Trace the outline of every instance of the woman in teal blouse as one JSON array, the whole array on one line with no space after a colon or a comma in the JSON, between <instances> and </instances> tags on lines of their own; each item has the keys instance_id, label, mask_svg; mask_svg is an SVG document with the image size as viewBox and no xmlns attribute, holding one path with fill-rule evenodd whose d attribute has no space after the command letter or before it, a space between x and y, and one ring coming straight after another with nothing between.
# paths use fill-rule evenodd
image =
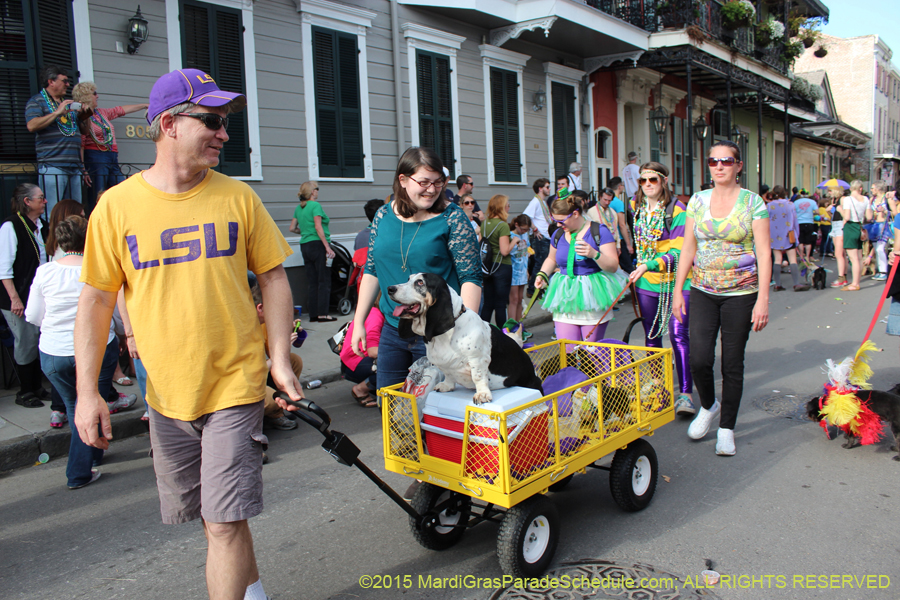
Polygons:
<instances>
[{"instance_id":1,"label":"woman in teal blouse","mask_svg":"<svg viewBox=\"0 0 900 600\"><path fill-rule=\"evenodd\" d=\"M307 310L311 322L332 322L338 320L328 314L330 301L331 285L331 270L327 263L327 259L333 259L335 254L330 245L329 218L317 200L319 189L315 181L307 181L301 185L298 194L300 202L294 213L290 228L291 232L301 234L301 252L305 264L308 285Z\"/></svg>"},{"instance_id":2,"label":"woman in teal blouse","mask_svg":"<svg viewBox=\"0 0 900 600\"><path fill-rule=\"evenodd\" d=\"M462 209L444 198L442 192L445 182L442 161L431 149L413 147L406 150L400 160L393 181L394 200L377 211L372 224L367 261L361 283L351 343L355 353L365 355L365 321L380 289L381 297L379 308L386 318L380 339L377 375L377 386L381 388L404 381L411 363L426 355L422 337L400 339L397 328L400 319L392 314L398 305L391 300L387 290L389 286L407 282L411 274L428 271L441 276L460 295L466 307L477 312L480 304L482 278L476 234Z\"/></svg>"}]
</instances>

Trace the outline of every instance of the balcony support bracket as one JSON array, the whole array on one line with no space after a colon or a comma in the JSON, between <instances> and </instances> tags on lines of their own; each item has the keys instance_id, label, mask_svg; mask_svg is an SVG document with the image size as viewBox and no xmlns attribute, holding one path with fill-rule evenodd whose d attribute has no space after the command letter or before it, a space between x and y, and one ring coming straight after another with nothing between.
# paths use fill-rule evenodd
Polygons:
<instances>
[{"instance_id":1,"label":"balcony support bracket","mask_svg":"<svg viewBox=\"0 0 900 600\"><path fill-rule=\"evenodd\" d=\"M585 59L583 69L588 75L599 69L607 67L618 61L632 61L634 68L638 66L638 60L644 53L643 49L638 51L627 52L600 56L592 57Z\"/></svg>"},{"instance_id":2,"label":"balcony support bracket","mask_svg":"<svg viewBox=\"0 0 900 600\"><path fill-rule=\"evenodd\" d=\"M545 37L549 37L550 29L557 19L556 15L543 18L524 21L510 26L493 29L490 32L490 44L497 47L501 47L505 43L511 39L517 39L524 31L531 31L539 28L544 30Z\"/></svg>"}]
</instances>

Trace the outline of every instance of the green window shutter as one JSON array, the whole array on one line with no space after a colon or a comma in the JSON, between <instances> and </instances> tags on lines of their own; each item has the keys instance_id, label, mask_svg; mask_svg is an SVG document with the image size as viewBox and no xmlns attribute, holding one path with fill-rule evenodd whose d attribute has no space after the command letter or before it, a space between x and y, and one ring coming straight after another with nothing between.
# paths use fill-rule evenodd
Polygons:
<instances>
[{"instance_id":1,"label":"green window shutter","mask_svg":"<svg viewBox=\"0 0 900 600\"><path fill-rule=\"evenodd\" d=\"M34 134L27 132L24 113L27 101L42 88L37 75L43 67L50 64L55 64L68 70L72 79L77 79L77 73L71 0L0 0L0 162L35 162ZM0 184L3 197L9 197L8 190ZM0 214L5 214L5 210L0 210Z\"/></svg>"},{"instance_id":2,"label":"green window shutter","mask_svg":"<svg viewBox=\"0 0 900 600\"><path fill-rule=\"evenodd\" d=\"M364 164L361 105L360 98L357 36L318 27L312 27L312 39L319 174L324 177L360 178L365 176Z\"/></svg>"},{"instance_id":3,"label":"green window shutter","mask_svg":"<svg viewBox=\"0 0 900 600\"><path fill-rule=\"evenodd\" d=\"M37 26L36 45L38 57L38 62L41 68L47 65L58 65L68 70L73 80L77 80L77 68L75 56L73 19L72 18L72 0L34 0L34 8Z\"/></svg>"},{"instance_id":4,"label":"green window shutter","mask_svg":"<svg viewBox=\"0 0 900 600\"><path fill-rule=\"evenodd\" d=\"M181 9L183 67L198 69L210 74L222 90L246 94L242 14L237 10L206 3L186 0L182 2ZM230 139L225 143L217 170L229 176L247 176L251 174L248 115L246 109L229 115L228 135Z\"/></svg>"},{"instance_id":5,"label":"green window shutter","mask_svg":"<svg viewBox=\"0 0 900 600\"><path fill-rule=\"evenodd\" d=\"M515 72L491 67L490 75L493 153L495 181L521 182L521 150L519 140L518 77Z\"/></svg>"},{"instance_id":6,"label":"green window shutter","mask_svg":"<svg viewBox=\"0 0 900 600\"><path fill-rule=\"evenodd\" d=\"M450 62L448 57L423 51L416 51L419 122L419 145L433 149L438 154L444 165L450 172L451 179L456 176L454 155L452 109L450 77Z\"/></svg>"},{"instance_id":7,"label":"green window shutter","mask_svg":"<svg viewBox=\"0 0 900 600\"><path fill-rule=\"evenodd\" d=\"M577 161L576 135L576 129L574 109L574 87L552 81L551 89L553 108L553 144L554 166L557 176L568 173L568 168L571 163Z\"/></svg>"}]
</instances>

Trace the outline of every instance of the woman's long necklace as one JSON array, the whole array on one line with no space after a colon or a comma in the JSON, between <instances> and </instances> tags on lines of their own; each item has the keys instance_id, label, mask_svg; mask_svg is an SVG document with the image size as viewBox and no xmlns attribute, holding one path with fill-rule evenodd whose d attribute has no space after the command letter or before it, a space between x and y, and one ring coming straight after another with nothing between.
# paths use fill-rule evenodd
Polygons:
<instances>
[{"instance_id":1,"label":"woman's long necklace","mask_svg":"<svg viewBox=\"0 0 900 600\"><path fill-rule=\"evenodd\" d=\"M67 137L73 137L77 131L76 115L76 111L68 111L55 119L60 132ZM46 89L42 89L41 94L47 105L51 113L56 111L58 107L58 103L47 94Z\"/></svg>"},{"instance_id":2,"label":"woman's long necklace","mask_svg":"<svg viewBox=\"0 0 900 600\"><path fill-rule=\"evenodd\" d=\"M637 221L635 225L635 236L637 239L638 263L646 263L655 259L658 251L658 243L663 231L665 215L665 207L661 202L657 202L656 206L652 211L646 203L639 212ZM648 338L653 339L664 336L668 333L674 284L671 261L664 260L665 270L661 274L659 297L656 314L652 324L648 331Z\"/></svg>"},{"instance_id":3,"label":"woman's long necklace","mask_svg":"<svg viewBox=\"0 0 900 600\"><path fill-rule=\"evenodd\" d=\"M91 137L100 150L105 152L110 150L114 139L111 125L101 113L94 111L94 114L90 117L91 123L91 127L89 127L89 132ZM96 125L103 135L103 141L99 140L95 134L93 125Z\"/></svg>"},{"instance_id":4,"label":"woman's long necklace","mask_svg":"<svg viewBox=\"0 0 900 600\"><path fill-rule=\"evenodd\" d=\"M422 222L420 221L417 226L416 230L408 246L404 255L402 246L403 242L404 228L405 222L401 220L400 252L401 256L401 267L402 271L407 272L407 266L408 256L412 245L421 226Z\"/></svg>"},{"instance_id":5,"label":"woman's long necklace","mask_svg":"<svg viewBox=\"0 0 900 600\"><path fill-rule=\"evenodd\" d=\"M29 238L36 252L39 263L41 259L41 255L37 243L35 239L34 233L28 226L24 218L20 212L17 214L20 219L28 232L29 232Z\"/></svg>"}]
</instances>

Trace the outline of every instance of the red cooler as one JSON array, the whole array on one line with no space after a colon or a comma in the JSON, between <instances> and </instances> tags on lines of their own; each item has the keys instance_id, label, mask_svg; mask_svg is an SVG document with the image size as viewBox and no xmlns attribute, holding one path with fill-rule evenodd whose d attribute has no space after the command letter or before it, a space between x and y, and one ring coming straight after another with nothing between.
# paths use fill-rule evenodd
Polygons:
<instances>
[{"instance_id":1,"label":"red cooler","mask_svg":"<svg viewBox=\"0 0 900 600\"><path fill-rule=\"evenodd\" d=\"M463 433L466 406L474 406L472 399L475 390L458 388L452 392L432 392L428 395L424 409L422 426L429 455L461 464ZM548 416L545 404L539 404L523 412L508 416L507 427L510 440L510 462L514 473L525 475L548 459L549 454L548 431ZM499 471L499 418L473 413L473 421L469 426L469 446L465 468L466 472L493 475ZM541 398L540 391L529 388L511 387L492 391L493 401L480 407L486 410L502 413Z\"/></svg>"}]
</instances>

